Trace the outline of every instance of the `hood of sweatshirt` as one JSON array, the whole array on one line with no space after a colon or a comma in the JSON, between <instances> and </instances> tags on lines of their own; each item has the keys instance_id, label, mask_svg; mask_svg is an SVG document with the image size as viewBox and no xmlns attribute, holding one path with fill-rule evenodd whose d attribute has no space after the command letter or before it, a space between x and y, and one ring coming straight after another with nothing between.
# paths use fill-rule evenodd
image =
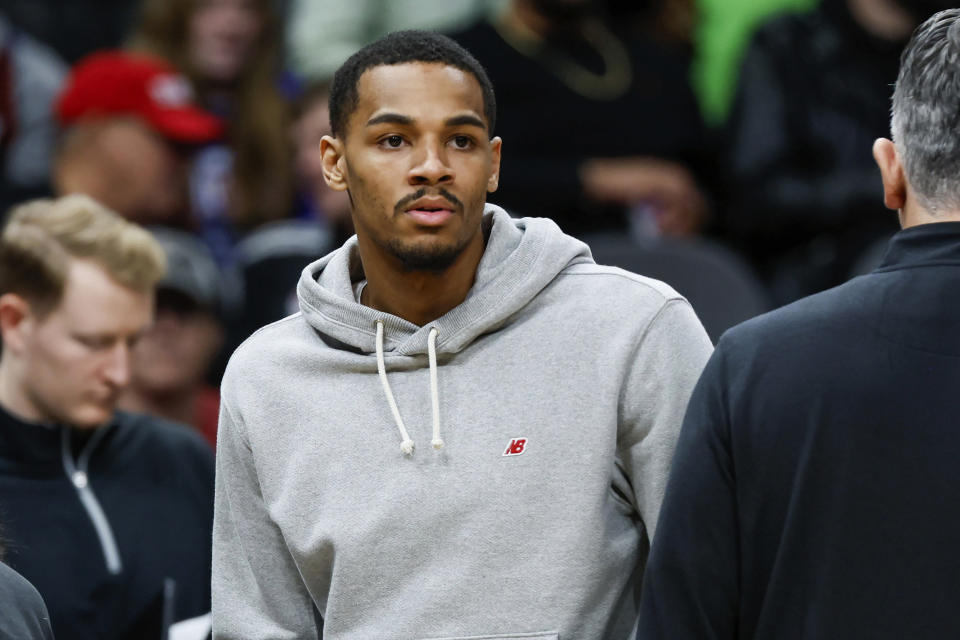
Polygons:
<instances>
[{"instance_id":1,"label":"hood of sweatshirt","mask_svg":"<svg viewBox=\"0 0 960 640\"><path fill-rule=\"evenodd\" d=\"M485 251L477 269L475 281L466 299L443 316L422 327L395 316L359 304L355 299L354 284L363 277L356 237L351 238L342 247L307 266L302 273L297 289L300 309L307 322L316 330L344 348L364 353L375 353L378 322L383 324L383 348L387 354L412 356L428 353L428 335L435 333L435 348L437 353L455 353L461 351L479 336L497 329L532 299L569 265L593 261L587 245L563 233L552 220L541 218L514 219L498 206L487 204L482 223L490 229Z\"/></svg>"}]
</instances>

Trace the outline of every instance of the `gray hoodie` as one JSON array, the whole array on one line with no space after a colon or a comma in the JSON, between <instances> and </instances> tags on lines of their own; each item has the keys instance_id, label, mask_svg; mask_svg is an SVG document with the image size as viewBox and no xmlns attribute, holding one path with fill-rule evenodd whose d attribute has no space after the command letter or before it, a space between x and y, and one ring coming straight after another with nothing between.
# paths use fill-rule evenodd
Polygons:
<instances>
[{"instance_id":1,"label":"gray hoodie","mask_svg":"<svg viewBox=\"0 0 960 640\"><path fill-rule=\"evenodd\" d=\"M593 262L588 248L545 219L514 219L490 204L483 223L492 229L472 289L464 302L423 328L357 303L354 286L362 275L355 240L305 268L298 287L301 312L258 331L235 352L225 374L218 447L213 574L213 637L220 639L330 638L343 640L500 638L553 639L627 638L635 626L642 570L686 402L713 347L688 303L665 284Z\"/></svg>"}]
</instances>

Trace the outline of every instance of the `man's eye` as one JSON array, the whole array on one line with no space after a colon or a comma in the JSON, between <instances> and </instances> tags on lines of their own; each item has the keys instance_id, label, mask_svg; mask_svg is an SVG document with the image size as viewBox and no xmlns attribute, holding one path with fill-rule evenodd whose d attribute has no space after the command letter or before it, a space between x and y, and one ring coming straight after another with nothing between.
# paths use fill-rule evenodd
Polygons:
<instances>
[{"instance_id":1,"label":"man's eye","mask_svg":"<svg viewBox=\"0 0 960 640\"><path fill-rule=\"evenodd\" d=\"M84 336L76 338L79 342L89 349L94 350L102 350L107 348L111 345L111 340L107 338L97 337L88 337Z\"/></svg>"},{"instance_id":2,"label":"man's eye","mask_svg":"<svg viewBox=\"0 0 960 640\"><path fill-rule=\"evenodd\" d=\"M453 143L456 148L461 149L467 149L471 147L473 143L473 139L468 136L464 135L458 135L453 138Z\"/></svg>"},{"instance_id":3,"label":"man's eye","mask_svg":"<svg viewBox=\"0 0 960 640\"><path fill-rule=\"evenodd\" d=\"M400 147L403 143L403 138L398 135L392 135L385 138L380 143L390 148L396 148Z\"/></svg>"}]
</instances>

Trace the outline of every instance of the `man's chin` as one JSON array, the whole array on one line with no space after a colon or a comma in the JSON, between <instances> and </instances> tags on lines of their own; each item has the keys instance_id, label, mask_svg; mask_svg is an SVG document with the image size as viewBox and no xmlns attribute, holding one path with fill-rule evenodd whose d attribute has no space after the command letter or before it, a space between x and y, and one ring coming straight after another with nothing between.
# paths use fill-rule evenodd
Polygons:
<instances>
[{"instance_id":1,"label":"man's chin","mask_svg":"<svg viewBox=\"0 0 960 640\"><path fill-rule=\"evenodd\" d=\"M438 242L434 238L424 242L401 242L396 240L390 241L390 248L393 254L400 262L405 270L412 271L443 272L451 266L464 250L463 246L451 244L445 244Z\"/></svg>"},{"instance_id":2,"label":"man's chin","mask_svg":"<svg viewBox=\"0 0 960 640\"><path fill-rule=\"evenodd\" d=\"M113 416L115 409L113 405L109 407L93 406L80 408L67 417L64 421L70 427L82 430L96 429L109 421Z\"/></svg>"}]
</instances>

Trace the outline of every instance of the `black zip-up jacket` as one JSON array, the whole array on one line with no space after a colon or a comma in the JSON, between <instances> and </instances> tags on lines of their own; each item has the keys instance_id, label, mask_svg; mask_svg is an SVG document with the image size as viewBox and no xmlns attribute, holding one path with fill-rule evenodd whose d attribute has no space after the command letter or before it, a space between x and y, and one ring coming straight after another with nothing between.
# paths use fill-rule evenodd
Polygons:
<instances>
[{"instance_id":1,"label":"black zip-up jacket","mask_svg":"<svg viewBox=\"0 0 960 640\"><path fill-rule=\"evenodd\" d=\"M639 639L750 639L933 639L960 637L960 374L960 221L910 227L894 236L882 265L872 273L737 326L722 337L693 394L683 426L645 576Z\"/></svg>"},{"instance_id":2,"label":"black zip-up jacket","mask_svg":"<svg viewBox=\"0 0 960 640\"><path fill-rule=\"evenodd\" d=\"M168 623L209 613L214 470L213 455L208 445L187 427L146 416L118 412L111 423L92 432L25 422L0 409L0 519L3 523L8 563L38 588L47 605L56 637L71 640L158 640Z\"/></svg>"}]
</instances>

